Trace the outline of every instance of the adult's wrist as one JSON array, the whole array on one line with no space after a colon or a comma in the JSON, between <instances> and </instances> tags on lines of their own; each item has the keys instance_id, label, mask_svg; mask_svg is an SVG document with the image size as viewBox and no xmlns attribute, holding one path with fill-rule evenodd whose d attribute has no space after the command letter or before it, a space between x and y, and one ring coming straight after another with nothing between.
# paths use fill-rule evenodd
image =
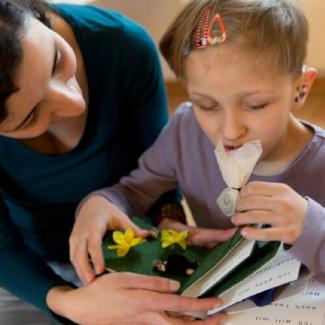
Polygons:
<instances>
[{"instance_id":1,"label":"adult's wrist","mask_svg":"<svg viewBox=\"0 0 325 325\"><path fill-rule=\"evenodd\" d=\"M71 303L71 301L69 301L67 293L77 289L71 286L65 285L63 286L57 286L50 289L46 297L46 302L50 310L55 314L65 318L69 318L69 313L70 309L69 306Z\"/></svg>"}]
</instances>

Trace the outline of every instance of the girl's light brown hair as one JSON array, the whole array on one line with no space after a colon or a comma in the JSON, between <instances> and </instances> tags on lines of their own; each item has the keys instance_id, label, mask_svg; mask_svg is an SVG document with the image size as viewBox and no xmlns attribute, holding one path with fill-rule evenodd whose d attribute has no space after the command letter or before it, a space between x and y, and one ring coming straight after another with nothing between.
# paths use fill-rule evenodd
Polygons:
<instances>
[{"instance_id":1,"label":"girl's light brown hair","mask_svg":"<svg viewBox=\"0 0 325 325\"><path fill-rule=\"evenodd\" d=\"M256 55L256 59L263 64L271 64L281 71L294 74L300 74L306 57L308 38L308 22L295 0L192 0L181 12L170 26L160 41L160 50L171 68L179 79L184 79L184 66L186 58L183 51L189 42L191 51L201 51L205 49L195 49L193 45L195 32L202 21L201 17L209 7L212 11L212 18L216 13L220 14L227 30L227 40L222 44L212 46L216 48L220 46L233 45L241 50L250 50Z\"/></svg>"}]
</instances>

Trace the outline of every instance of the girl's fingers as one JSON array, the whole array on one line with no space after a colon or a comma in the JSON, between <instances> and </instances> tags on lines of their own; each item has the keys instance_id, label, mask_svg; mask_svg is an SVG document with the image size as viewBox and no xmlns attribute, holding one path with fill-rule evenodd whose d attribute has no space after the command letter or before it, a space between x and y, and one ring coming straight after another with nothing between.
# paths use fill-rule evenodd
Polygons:
<instances>
[{"instance_id":1,"label":"girl's fingers","mask_svg":"<svg viewBox=\"0 0 325 325\"><path fill-rule=\"evenodd\" d=\"M288 232L286 229L282 228L265 228L259 229L248 227L244 227L241 231L242 236L246 238L251 240L270 241L283 241L287 242L288 236Z\"/></svg>"},{"instance_id":2,"label":"girl's fingers","mask_svg":"<svg viewBox=\"0 0 325 325\"><path fill-rule=\"evenodd\" d=\"M289 188L288 185L282 183L270 182L265 182L255 181L247 184L241 189L240 194L239 193L240 198L247 196L254 196L258 195L265 196L270 196L268 197L280 195L288 191Z\"/></svg>"},{"instance_id":3,"label":"girl's fingers","mask_svg":"<svg viewBox=\"0 0 325 325\"><path fill-rule=\"evenodd\" d=\"M234 225L238 226L252 224L263 224L276 225L281 221L280 216L270 211L260 210L253 210L255 211L250 211L238 213L232 216L231 220Z\"/></svg>"},{"instance_id":4,"label":"girl's fingers","mask_svg":"<svg viewBox=\"0 0 325 325\"><path fill-rule=\"evenodd\" d=\"M162 229L172 229L176 231L182 231L191 229L192 227L187 226L187 225L182 223L178 221L176 221L172 219L164 218L159 225L159 228Z\"/></svg>"},{"instance_id":5,"label":"girl's fingers","mask_svg":"<svg viewBox=\"0 0 325 325\"><path fill-rule=\"evenodd\" d=\"M223 242L231 238L235 233L237 229L235 228L224 230L207 229L199 228L194 228L192 234L190 230L190 236L189 243L198 246L205 246L213 244L214 245L219 242Z\"/></svg>"},{"instance_id":6,"label":"girl's fingers","mask_svg":"<svg viewBox=\"0 0 325 325\"><path fill-rule=\"evenodd\" d=\"M236 211L241 212L255 210L274 211L277 205L277 200L273 197L258 195L251 195L249 196L242 197L237 201L236 210Z\"/></svg>"},{"instance_id":7,"label":"girl's fingers","mask_svg":"<svg viewBox=\"0 0 325 325\"><path fill-rule=\"evenodd\" d=\"M182 231L187 230L189 233L188 244L198 246L202 246L206 247L215 246L217 243L225 241L231 238L235 233L237 229L235 228L225 230L215 229L208 229L196 227L188 226L182 223L169 219L164 219L160 225L160 228L167 228L172 229L176 231Z\"/></svg>"}]
</instances>

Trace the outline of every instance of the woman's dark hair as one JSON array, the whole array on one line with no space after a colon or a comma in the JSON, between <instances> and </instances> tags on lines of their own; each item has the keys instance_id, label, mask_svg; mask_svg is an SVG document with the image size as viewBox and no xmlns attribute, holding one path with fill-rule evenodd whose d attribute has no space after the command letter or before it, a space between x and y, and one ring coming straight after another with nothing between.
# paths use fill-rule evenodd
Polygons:
<instances>
[{"instance_id":1,"label":"woman's dark hair","mask_svg":"<svg viewBox=\"0 0 325 325\"><path fill-rule=\"evenodd\" d=\"M7 117L6 102L7 98L13 93L19 90L15 83L17 71L22 60L22 51L21 38L26 30L26 18L29 16L36 18L49 27L50 27L50 21L47 13L49 9L48 5L41 0L0 0L0 123Z\"/></svg>"}]
</instances>

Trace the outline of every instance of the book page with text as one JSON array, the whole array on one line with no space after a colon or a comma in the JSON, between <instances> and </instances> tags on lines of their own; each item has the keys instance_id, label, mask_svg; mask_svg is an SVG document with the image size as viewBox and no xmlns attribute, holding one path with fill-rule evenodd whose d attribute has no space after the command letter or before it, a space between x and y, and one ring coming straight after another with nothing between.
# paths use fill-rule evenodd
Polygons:
<instances>
[{"instance_id":1,"label":"book page with text","mask_svg":"<svg viewBox=\"0 0 325 325\"><path fill-rule=\"evenodd\" d=\"M270 305L264 307L260 307L252 310L238 313L230 314L229 319L226 323L226 325L271 325L275 324L306 325L325 325L325 285L310 278L306 290L301 294L287 299L283 301L273 303Z\"/></svg>"},{"instance_id":2,"label":"book page with text","mask_svg":"<svg viewBox=\"0 0 325 325\"><path fill-rule=\"evenodd\" d=\"M219 296L224 301L224 305L209 311L209 315L220 311L232 305L256 294L272 288L277 287L286 283L294 281L298 278L301 263L293 257L282 250L278 254L259 270L234 287Z\"/></svg>"}]
</instances>

